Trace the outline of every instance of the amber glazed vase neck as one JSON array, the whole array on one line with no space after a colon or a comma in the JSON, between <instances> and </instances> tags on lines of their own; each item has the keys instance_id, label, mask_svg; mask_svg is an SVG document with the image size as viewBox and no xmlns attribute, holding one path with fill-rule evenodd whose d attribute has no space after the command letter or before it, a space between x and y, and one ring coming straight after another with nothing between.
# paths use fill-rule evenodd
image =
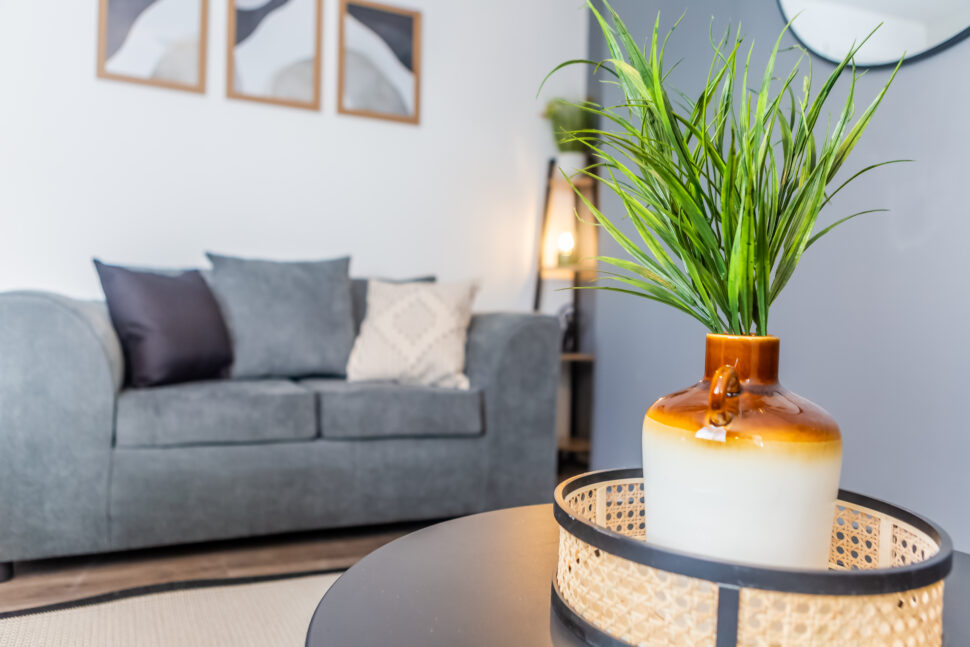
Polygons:
<instances>
[{"instance_id":1,"label":"amber glazed vase neck","mask_svg":"<svg viewBox=\"0 0 970 647\"><path fill-rule=\"evenodd\" d=\"M772 336L753 336L718 334L708 334L706 338L705 380L712 380L718 369L724 366L733 367L742 383L759 384L770 384L778 382L779 346L779 338Z\"/></svg>"}]
</instances>

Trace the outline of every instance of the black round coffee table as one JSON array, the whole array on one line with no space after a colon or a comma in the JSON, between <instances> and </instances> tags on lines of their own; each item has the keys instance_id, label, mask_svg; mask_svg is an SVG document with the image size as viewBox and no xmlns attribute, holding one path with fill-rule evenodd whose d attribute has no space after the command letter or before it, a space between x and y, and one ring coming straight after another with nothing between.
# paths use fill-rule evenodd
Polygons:
<instances>
[{"instance_id":1,"label":"black round coffee table","mask_svg":"<svg viewBox=\"0 0 970 647\"><path fill-rule=\"evenodd\" d=\"M373 647L380 644L401 647L463 647L467 646L578 647L584 644L550 613L550 588L557 564L558 530L550 505L538 505L478 514L438 524L400 538L364 558L338 579L321 601L311 621L306 641L307 647ZM970 555L956 552L953 571L945 584L944 627L947 646L970 646Z\"/></svg>"}]
</instances>

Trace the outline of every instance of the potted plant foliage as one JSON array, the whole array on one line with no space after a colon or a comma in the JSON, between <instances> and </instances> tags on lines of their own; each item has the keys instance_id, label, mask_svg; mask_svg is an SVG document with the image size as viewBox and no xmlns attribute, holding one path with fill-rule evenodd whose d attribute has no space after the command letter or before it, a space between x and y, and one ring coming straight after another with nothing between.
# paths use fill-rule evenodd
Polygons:
<instances>
[{"instance_id":1,"label":"potted plant foliage","mask_svg":"<svg viewBox=\"0 0 970 647\"><path fill-rule=\"evenodd\" d=\"M647 540L664 546L722 559L790 568L825 568L841 465L841 435L838 425L823 409L785 389L778 382L779 339L769 334L769 309L789 281L803 254L834 227L860 214L851 214L821 228L818 214L844 186L879 163L841 180L840 172L887 91L892 77L861 114L855 115L854 47L814 92L811 71L800 80L801 57L788 73L775 77L782 32L761 72L756 74L739 32L714 43L713 62L699 97L682 99L669 90L658 18L647 46L639 46L615 11L607 3L602 13L589 3L611 53L607 61L567 61L593 65L623 90L623 102L615 107L586 102L576 106L601 123L564 132L562 139L585 146L594 164L584 172L619 197L632 227L621 227L618 214L605 214L578 192L600 224L628 256L600 258L615 271L600 274L614 283L596 287L665 303L702 322L707 329L705 377L695 385L659 399L647 411L642 428ZM823 119L823 107L844 72L848 82L847 98L836 118Z\"/></svg>"}]
</instances>

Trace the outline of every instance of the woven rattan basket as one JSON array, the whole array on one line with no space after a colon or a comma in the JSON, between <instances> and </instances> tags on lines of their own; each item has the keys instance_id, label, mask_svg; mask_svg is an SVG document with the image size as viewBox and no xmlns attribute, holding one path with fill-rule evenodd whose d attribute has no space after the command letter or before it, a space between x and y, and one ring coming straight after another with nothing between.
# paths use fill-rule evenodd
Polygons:
<instances>
[{"instance_id":1,"label":"woven rattan basket","mask_svg":"<svg viewBox=\"0 0 970 647\"><path fill-rule=\"evenodd\" d=\"M952 566L952 545L947 535L933 523L883 502L841 490L834 515L829 571L788 571L719 562L661 549L644 541L643 477L640 470L616 470L585 474L563 482L556 491L554 509L560 528L558 567L553 589L553 609L563 622L591 646L698 647L940 647L942 643L943 580ZM765 523L771 523L771 511L765 511Z\"/></svg>"}]
</instances>

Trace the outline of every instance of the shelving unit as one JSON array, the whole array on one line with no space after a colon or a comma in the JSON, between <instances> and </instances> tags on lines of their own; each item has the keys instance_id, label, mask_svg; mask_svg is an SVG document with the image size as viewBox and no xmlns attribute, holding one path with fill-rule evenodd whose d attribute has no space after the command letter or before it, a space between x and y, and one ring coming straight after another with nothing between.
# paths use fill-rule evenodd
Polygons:
<instances>
[{"instance_id":1,"label":"shelving unit","mask_svg":"<svg viewBox=\"0 0 970 647\"><path fill-rule=\"evenodd\" d=\"M548 164L547 183L540 240L537 256L538 260L534 304L535 311L542 311L543 289L547 282L563 282L574 287L592 282L596 276L596 257L598 253L597 229L594 216L575 192L573 186L580 190L593 205L598 204L598 183L586 176L572 178L572 186L561 174L553 158ZM573 290L571 296L575 325L575 347L564 349L562 356L562 375L560 388L558 448L561 470L588 467L591 439L593 372L596 357L589 347L591 342L588 326L593 295L590 291ZM571 199L567 205L579 215L578 219L572 214L575 241L574 262L562 264L548 253L555 215L562 219L562 214L550 214L555 204L561 209L567 191Z\"/></svg>"}]
</instances>

